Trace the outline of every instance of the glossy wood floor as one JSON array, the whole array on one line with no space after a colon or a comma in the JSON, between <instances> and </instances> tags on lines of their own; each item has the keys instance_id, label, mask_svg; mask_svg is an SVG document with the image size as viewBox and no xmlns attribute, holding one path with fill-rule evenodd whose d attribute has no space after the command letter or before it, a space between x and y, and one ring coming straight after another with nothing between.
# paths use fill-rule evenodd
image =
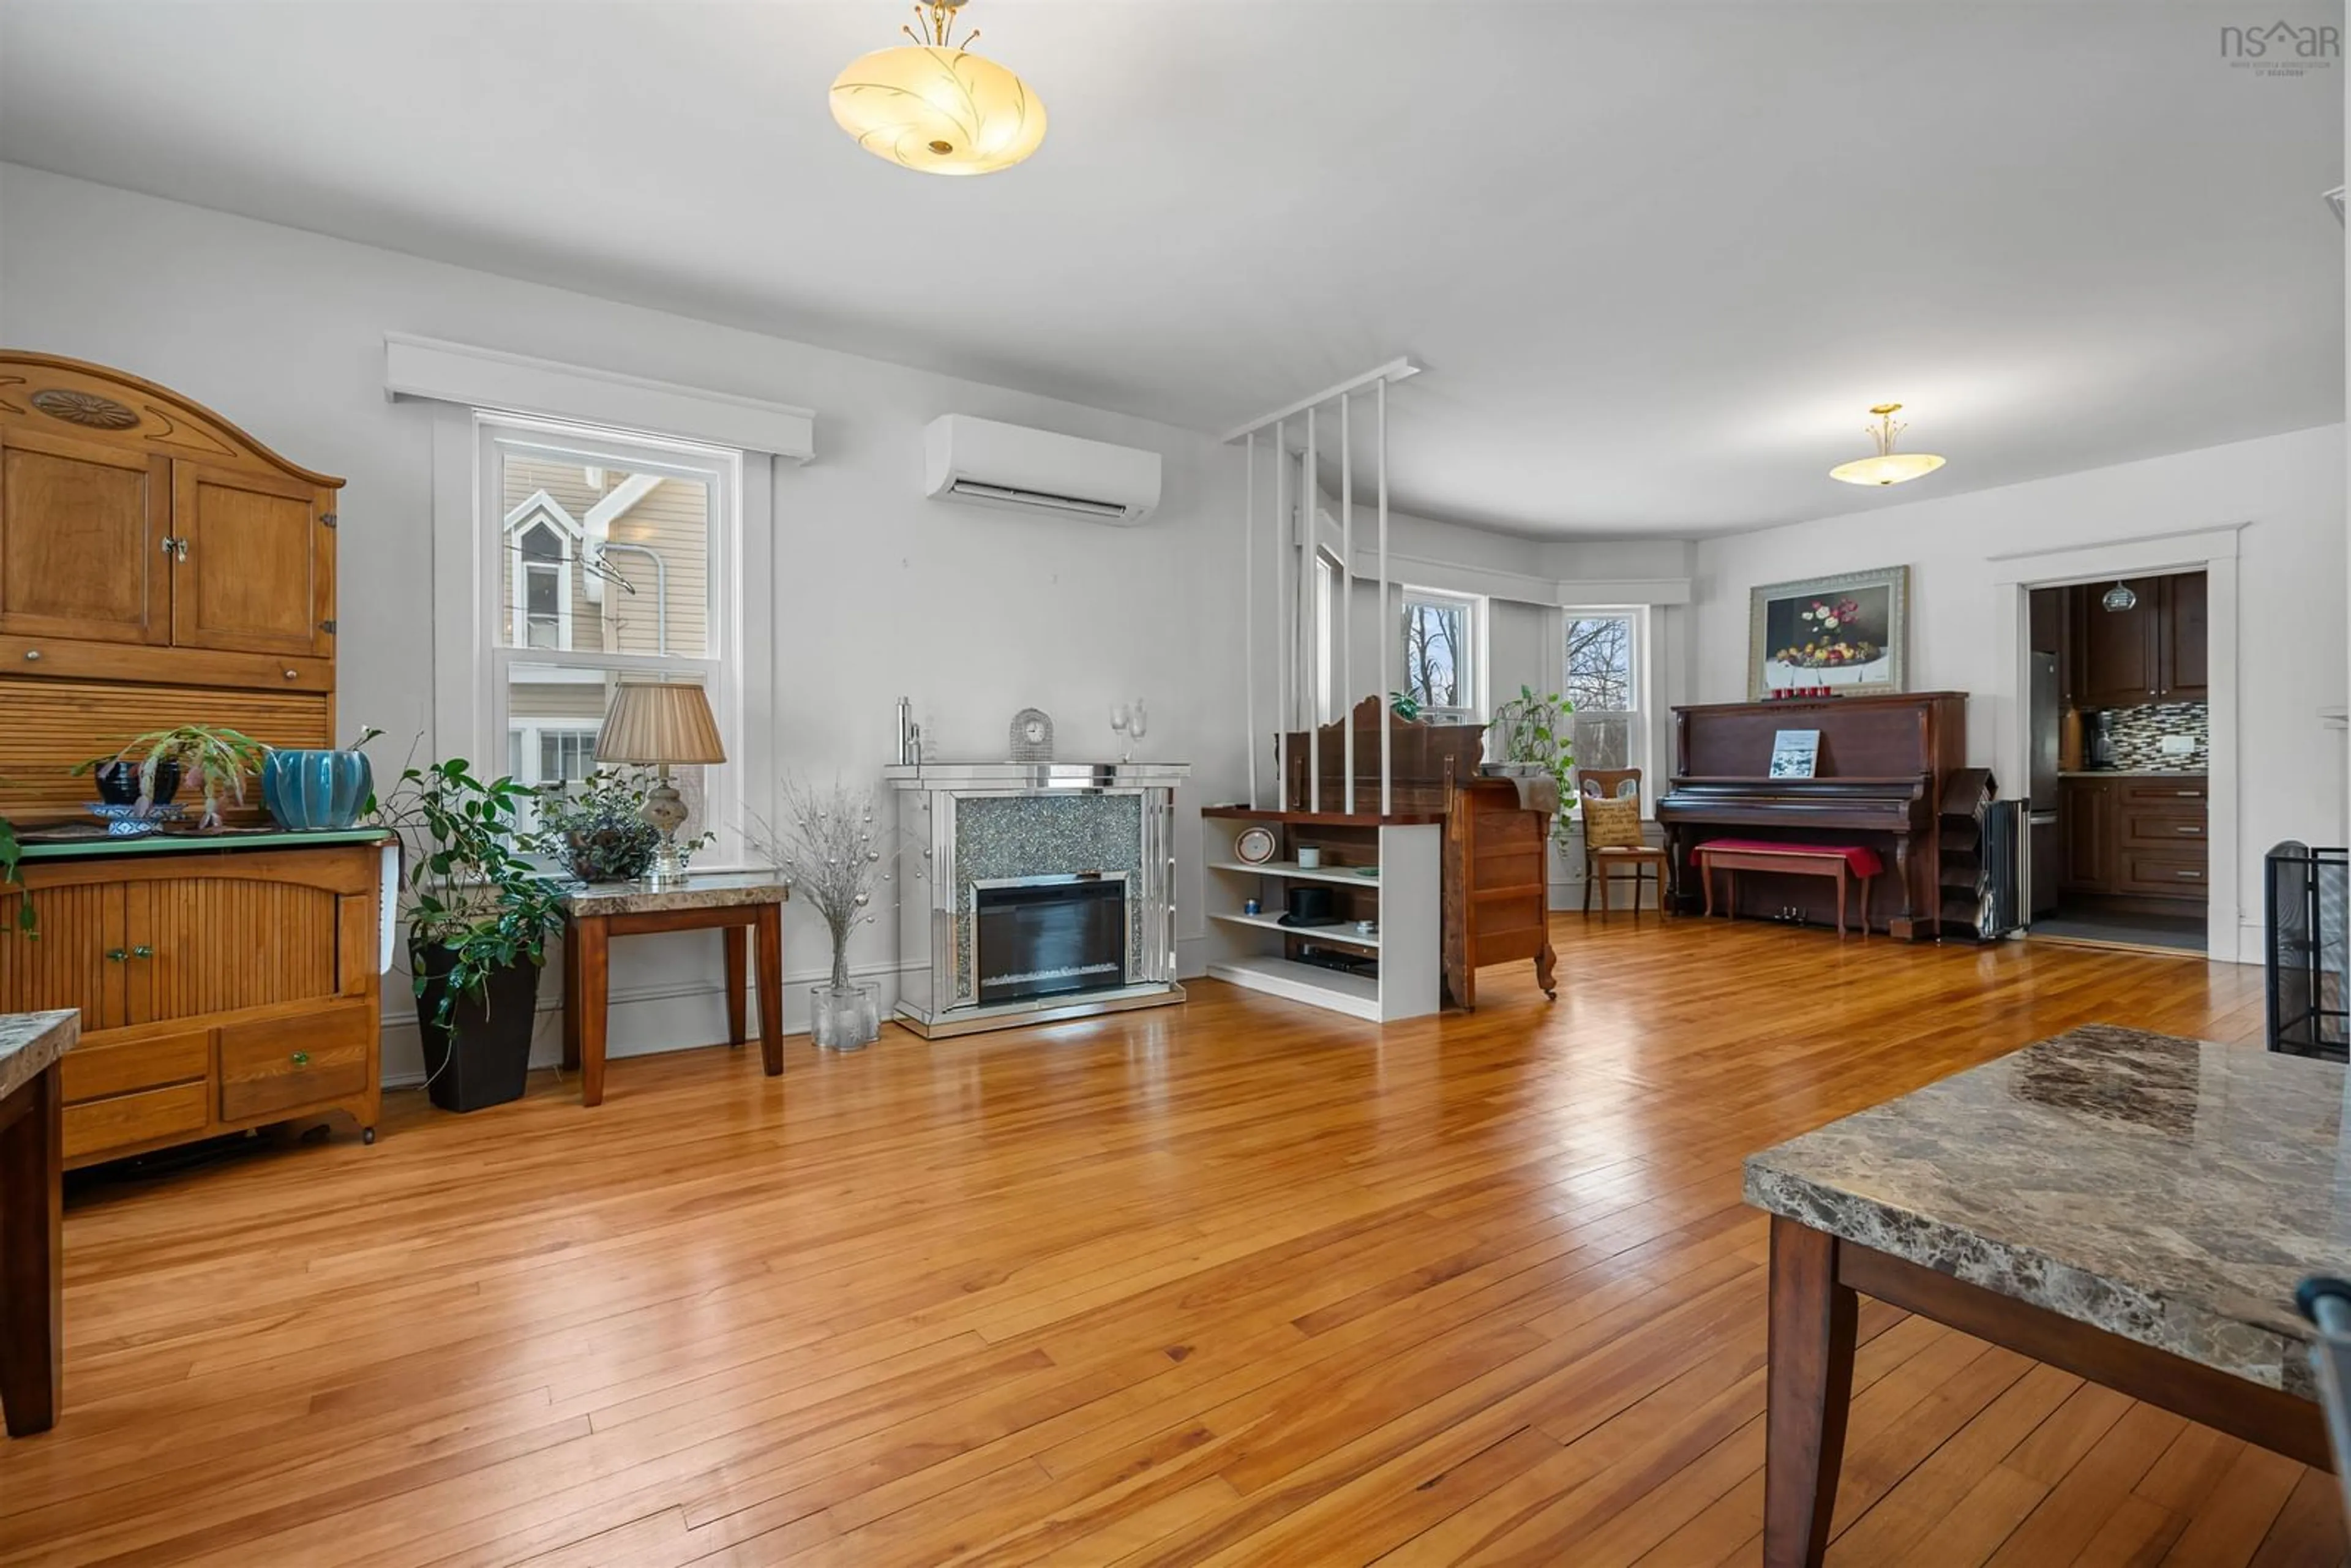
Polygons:
<instances>
[{"instance_id":1,"label":"glossy wood floor","mask_svg":"<svg viewBox=\"0 0 2351 1568\"><path fill-rule=\"evenodd\" d=\"M55 1433L0 1446L0 1559L55 1563L1386 1563L1705 1564L1759 1561L1765 1226L1738 1200L1745 1152L2074 1023L2107 1019L2237 1040L2260 1026L2257 971L2057 946L1918 949L1751 925L1633 922L1561 921L1562 999L1546 1006L1525 974L1488 973L1479 1014L1383 1030L1204 983L1186 1008L931 1046L894 1031L864 1054L826 1058L794 1040L783 1080L762 1080L757 1053L716 1050L616 1064L599 1111L550 1079L521 1103L459 1119L403 1092L376 1148L341 1140L83 1194L69 1209L67 1409ZM2343 1538L2324 1477L1920 1321L1867 1306L1835 1563L1849 1564L2334 1563Z\"/></svg>"}]
</instances>

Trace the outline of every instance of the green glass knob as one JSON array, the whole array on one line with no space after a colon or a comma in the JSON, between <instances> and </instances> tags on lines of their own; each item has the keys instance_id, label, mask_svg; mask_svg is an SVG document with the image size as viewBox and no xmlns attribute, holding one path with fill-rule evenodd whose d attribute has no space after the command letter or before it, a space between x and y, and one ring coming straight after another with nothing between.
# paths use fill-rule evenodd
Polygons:
<instances>
[{"instance_id":1,"label":"green glass knob","mask_svg":"<svg viewBox=\"0 0 2351 1568\"><path fill-rule=\"evenodd\" d=\"M303 1051L297 1051L291 1054L291 1063L298 1067L308 1065L310 1061L309 1053Z\"/></svg>"},{"instance_id":2,"label":"green glass knob","mask_svg":"<svg viewBox=\"0 0 2351 1568\"><path fill-rule=\"evenodd\" d=\"M107 961L120 963L125 961L128 956L125 950L118 947L107 949L103 955Z\"/></svg>"},{"instance_id":3,"label":"green glass knob","mask_svg":"<svg viewBox=\"0 0 2351 1568\"><path fill-rule=\"evenodd\" d=\"M131 956L141 959L151 959L154 955L152 946L142 945L131 948Z\"/></svg>"}]
</instances>

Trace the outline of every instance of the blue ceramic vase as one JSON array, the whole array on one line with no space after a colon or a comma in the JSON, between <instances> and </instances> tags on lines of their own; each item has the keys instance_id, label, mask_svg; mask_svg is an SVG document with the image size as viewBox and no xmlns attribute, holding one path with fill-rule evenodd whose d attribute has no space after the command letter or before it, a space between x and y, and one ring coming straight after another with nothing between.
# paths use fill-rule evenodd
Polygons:
<instances>
[{"instance_id":1,"label":"blue ceramic vase","mask_svg":"<svg viewBox=\"0 0 2351 1568\"><path fill-rule=\"evenodd\" d=\"M346 830L353 825L372 791L371 769L366 754L357 750L322 749L276 749L267 754L261 774L263 801L277 822L290 831Z\"/></svg>"}]
</instances>

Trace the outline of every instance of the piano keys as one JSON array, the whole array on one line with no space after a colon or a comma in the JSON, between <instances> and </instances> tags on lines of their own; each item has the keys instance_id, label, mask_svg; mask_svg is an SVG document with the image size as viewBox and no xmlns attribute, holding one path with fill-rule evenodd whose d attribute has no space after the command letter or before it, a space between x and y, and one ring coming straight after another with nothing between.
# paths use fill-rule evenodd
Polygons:
<instances>
[{"instance_id":1,"label":"piano keys","mask_svg":"<svg viewBox=\"0 0 2351 1568\"><path fill-rule=\"evenodd\" d=\"M1932 938L1941 934L1945 796L1966 767L1966 693L1935 692L1681 706L1674 709L1675 768L1656 814L1667 831L1677 911L1694 914L1702 901L1691 850L1709 839L1729 836L1800 842L1863 844L1879 850L1895 873L1878 879L1865 920L1901 939ZM1740 876L1737 913L1773 918L1792 910L1807 920L1826 919L1829 893L1810 877ZM1783 727L1820 731L1815 777L1771 779L1768 772L1775 736Z\"/></svg>"}]
</instances>

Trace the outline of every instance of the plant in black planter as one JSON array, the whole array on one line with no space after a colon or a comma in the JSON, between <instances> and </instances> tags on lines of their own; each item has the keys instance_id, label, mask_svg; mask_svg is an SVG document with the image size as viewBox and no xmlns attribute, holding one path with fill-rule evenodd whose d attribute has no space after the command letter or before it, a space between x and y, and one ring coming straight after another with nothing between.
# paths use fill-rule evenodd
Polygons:
<instances>
[{"instance_id":1,"label":"plant in black planter","mask_svg":"<svg viewBox=\"0 0 2351 1568\"><path fill-rule=\"evenodd\" d=\"M241 732L225 727L192 725L149 732L125 741L113 756L89 759L74 767L75 774L95 774L102 799L110 803L137 806L141 816L170 801L183 775L192 778L202 793L201 829L221 826L222 795L230 793L239 805L246 800L246 780L260 772L268 748Z\"/></svg>"},{"instance_id":2,"label":"plant in black planter","mask_svg":"<svg viewBox=\"0 0 2351 1568\"><path fill-rule=\"evenodd\" d=\"M529 843L533 852L551 856L576 880L589 883L631 882L643 877L660 843L661 831L642 815L647 795L640 779L617 771L600 771L575 784L545 786L538 793L538 829Z\"/></svg>"},{"instance_id":3,"label":"plant in black planter","mask_svg":"<svg viewBox=\"0 0 2351 1568\"><path fill-rule=\"evenodd\" d=\"M532 797L532 789L506 777L486 782L459 758L407 769L378 810L378 820L400 831L411 863L406 874L410 958L431 1099L444 1110L469 1111L518 1098L524 1087L547 936L560 924L559 890L525 859L517 813Z\"/></svg>"}]
</instances>

